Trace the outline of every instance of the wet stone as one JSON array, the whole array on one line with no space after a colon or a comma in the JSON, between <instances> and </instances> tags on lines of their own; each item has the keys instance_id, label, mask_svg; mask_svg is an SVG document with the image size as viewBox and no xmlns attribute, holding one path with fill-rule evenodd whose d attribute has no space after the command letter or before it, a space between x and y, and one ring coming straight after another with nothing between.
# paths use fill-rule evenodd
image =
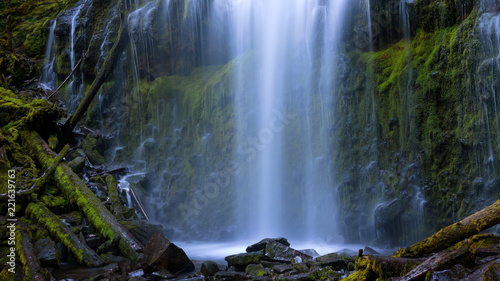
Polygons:
<instances>
[{"instance_id":1,"label":"wet stone","mask_svg":"<svg viewBox=\"0 0 500 281\"><path fill-rule=\"evenodd\" d=\"M219 271L220 271L218 264L212 261L204 261L201 266L201 273L205 276L213 276Z\"/></svg>"},{"instance_id":2,"label":"wet stone","mask_svg":"<svg viewBox=\"0 0 500 281\"><path fill-rule=\"evenodd\" d=\"M165 271L177 273L193 271L195 269L194 265L182 249L178 247L158 232L150 239L150 240L145 247L142 262L143 269L146 274L157 271Z\"/></svg>"},{"instance_id":3,"label":"wet stone","mask_svg":"<svg viewBox=\"0 0 500 281\"><path fill-rule=\"evenodd\" d=\"M216 274L215 275L215 280L247 280L246 274L245 272L229 271L221 271Z\"/></svg>"},{"instance_id":4,"label":"wet stone","mask_svg":"<svg viewBox=\"0 0 500 281\"><path fill-rule=\"evenodd\" d=\"M276 242L282 244L286 246L290 246L290 244L287 240L286 238L281 237L279 238L266 238L254 244L249 246L246 248L246 252L249 252L260 251L265 249L268 243L272 242Z\"/></svg>"},{"instance_id":5,"label":"wet stone","mask_svg":"<svg viewBox=\"0 0 500 281\"><path fill-rule=\"evenodd\" d=\"M264 256L263 252L262 251L258 251L256 252L243 253L241 254L233 255L225 257L225 259L228 263L229 267L233 266L237 268L236 269L240 270L244 270L248 264L259 264L263 258Z\"/></svg>"},{"instance_id":6,"label":"wet stone","mask_svg":"<svg viewBox=\"0 0 500 281\"><path fill-rule=\"evenodd\" d=\"M287 246L281 243L271 241L266 245L265 254L266 257L274 261L286 262L291 263L296 257L300 257L303 262L312 259L312 257Z\"/></svg>"},{"instance_id":7,"label":"wet stone","mask_svg":"<svg viewBox=\"0 0 500 281\"><path fill-rule=\"evenodd\" d=\"M42 266L54 267L58 267L61 262L61 253L57 247L54 241L44 238L46 239L41 239L37 241L34 245L37 256Z\"/></svg>"},{"instance_id":8,"label":"wet stone","mask_svg":"<svg viewBox=\"0 0 500 281\"><path fill-rule=\"evenodd\" d=\"M279 264L281 265L276 265L275 264L274 269L276 272L281 274L282 273L288 272L293 270L293 267L289 266L291 265L285 264Z\"/></svg>"},{"instance_id":9,"label":"wet stone","mask_svg":"<svg viewBox=\"0 0 500 281\"><path fill-rule=\"evenodd\" d=\"M250 264L246 267L245 271L247 275L250 275L254 277L263 276L267 274L266 268L264 268L264 266L260 264Z\"/></svg>"}]
</instances>

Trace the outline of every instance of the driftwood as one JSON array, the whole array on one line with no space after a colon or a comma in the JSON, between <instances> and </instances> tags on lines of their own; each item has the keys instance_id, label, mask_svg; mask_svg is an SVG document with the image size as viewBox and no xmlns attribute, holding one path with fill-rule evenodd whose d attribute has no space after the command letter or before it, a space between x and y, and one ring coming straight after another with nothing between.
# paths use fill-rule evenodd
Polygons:
<instances>
[{"instance_id":1,"label":"driftwood","mask_svg":"<svg viewBox=\"0 0 500 281\"><path fill-rule=\"evenodd\" d=\"M69 118L67 122L64 126L65 135L69 135L87 110L96 94L97 94L101 86L110 74L115 63L119 58L122 53L128 42L128 29L126 17L120 15L121 19L119 32L114 44L111 49L102 67L97 76L94 80L90 88L85 95L84 99L82 100L73 116Z\"/></svg>"},{"instance_id":2,"label":"driftwood","mask_svg":"<svg viewBox=\"0 0 500 281\"><path fill-rule=\"evenodd\" d=\"M24 269L24 274L25 280L29 280L40 281L50 280L50 275L48 272L44 271L38 259L31 240L31 236L27 230L26 225L20 224L18 232L16 236L16 242L21 246L17 248L19 257L23 265ZM45 278L47 274L49 278Z\"/></svg>"},{"instance_id":3,"label":"driftwood","mask_svg":"<svg viewBox=\"0 0 500 281\"><path fill-rule=\"evenodd\" d=\"M120 238L119 247L124 256L135 261L139 259L138 251L142 250L143 246L125 229L87 186L72 170L64 161L55 168L54 179L63 195L70 203L77 205L94 227L100 231L101 235L109 239ZM35 156L43 167L50 167L54 161L55 153L51 151L46 142L34 131L25 131L21 133L23 141L23 146L29 149L30 153Z\"/></svg>"},{"instance_id":4,"label":"driftwood","mask_svg":"<svg viewBox=\"0 0 500 281\"><path fill-rule=\"evenodd\" d=\"M497 200L495 203L471 215L460 221L442 229L433 235L409 247L400 249L394 256L397 257L420 257L441 251L465 239L481 232L500 223L500 200Z\"/></svg>"},{"instance_id":5,"label":"driftwood","mask_svg":"<svg viewBox=\"0 0 500 281\"><path fill-rule=\"evenodd\" d=\"M66 224L62 222L60 218L54 214L41 203L30 203L26 210L27 215L50 232L52 236L57 238L78 260L82 264L94 267L98 267L104 265L104 261L74 233L72 231Z\"/></svg>"}]
</instances>

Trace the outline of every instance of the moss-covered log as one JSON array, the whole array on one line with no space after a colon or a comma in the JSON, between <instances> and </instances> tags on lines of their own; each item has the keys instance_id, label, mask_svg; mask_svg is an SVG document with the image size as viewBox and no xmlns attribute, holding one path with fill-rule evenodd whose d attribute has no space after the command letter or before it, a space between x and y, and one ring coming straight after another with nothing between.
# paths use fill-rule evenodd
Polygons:
<instances>
[{"instance_id":1,"label":"moss-covered log","mask_svg":"<svg viewBox=\"0 0 500 281\"><path fill-rule=\"evenodd\" d=\"M96 267L104 265L104 261L84 242L75 234L72 231L66 224L61 221L62 220L40 203L30 203L26 210L27 215L32 219L49 231L51 235L59 240L77 259L81 263L89 266Z\"/></svg>"},{"instance_id":2,"label":"moss-covered log","mask_svg":"<svg viewBox=\"0 0 500 281\"><path fill-rule=\"evenodd\" d=\"M500 200L497 200L495 203L469 216L462 220L442 229L433 235L409 247L400 249L393 257L422 257L429 254L438 252L447 248L463 240L500 223Z\"/></svg>"},{"instance_id":3,"label":"moss-covered log","mask_svg":"<svg viewBox=\"0 0 500 281\"><path fill-rule=\"evenodd\" d=\"M115 239L115 237L120 237L119 247L123 254L128 258L132 260L139 260L138 251L142 250L143 246L125 229L87 186L72 170L67 164L63 162L58 165L54 174L54 177L58 187L69 202L78 206L86 216L88 220L95 228L99 230L101 235L109 239ZM41 163L43 167L50 167L54 160L55 154L48 146L46 142L35 132L30 131L22 132L24 145L37 160Z\"/></svg>"},{"instance_id":4,"label":"moss-covered log","mask_svg":"<svg viewBox=\"0 0 500 281\"><path fill-rule=\"evenodd\" d=\"M31 236L24 225L21 224L16 232L16 241L17 247L16 247L20 260L23 265L24 280L31 280L38 281L51 280L45 276L50 273L45 272L41 266L36 254L32 243L31 242Z\"/></svg>"},{"instance_id":5,"label":"moss-covered log","mask_svg":"<svg viewBox=\"0 0 500 281\"><path fill-rule=\"evenodd\" d=\"M424 259L398 258L379 256L361 256L356 263L356 272L342 280L374 280L378 278L386 279L390 277L404 275L426 260Z\"/></svg>"}]
</instances>

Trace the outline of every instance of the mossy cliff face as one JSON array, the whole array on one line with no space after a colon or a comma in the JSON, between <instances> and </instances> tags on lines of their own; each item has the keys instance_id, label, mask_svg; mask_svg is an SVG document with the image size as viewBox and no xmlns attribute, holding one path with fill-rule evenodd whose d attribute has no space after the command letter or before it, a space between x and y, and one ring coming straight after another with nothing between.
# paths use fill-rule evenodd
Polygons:
<instances>
[{"instance_id":1,"label":"mossy cliff face","mask_svg":"<svg viewBox=\"0 0 500 281\"><path fill-rule=\"evenodd\" d=\"M365 0L355 3L352 30L347 30L339 65L338 88L333 94L335 105L331 122L334 126L331 135L335 142L331 154L334 166L326 168L336 183L330 188L338 192L340 225L345 238L351 242L389 241L393 245L408 244L492 202L499 189L498 93L497 66L489 49L498 49L485 27L492 16L493 1L432 1L420 0L406 6L409 16L409 34L405 35L400 17L400 1L371 1L371 33L366 22ZM234 223L234 188L231 182L236 131L234 107L234 72L236 63L247 65L252 62L251 54L230 60L225 37L202 40L204 30L224 21L223 15L214 22L206 22L210 0L193 9L193 1L172 0L169 7L164 6L165 1L152 1L136 11L115 1L84 1L76 29L77 61L83 49L88 56L80 73L76 75L85 90L99 70L116 33L117 21L121 16L128 19L131 41L112 77L104 85L84 119L85 125L115 136L115 147L107 151L108 162L120 165L133 164L136 170L145 172L147 180L142 180L137 192L145 199L151 216L198 237L218 237ZM70 24L73 13L69 10L57 18L56 37L56 72L60 80L72 70L68 65ZM286 134L296 135L300 128L289 126ZM287 156L291 158L302 153L304 149L299 147ZM292 189L288 197L297 197ZM65 89L68 101L70 89Z\"/></svg>"},{"instance_id":2,"label":"mossy cliff face","mask_svg":"<svg viewBox=\"0 0 500 281\"><path fill-rule=\"evenodd\" d=\"M43 63L43 56L47 39L49 23L53 18L66 9L70 7L76 2L75 0L59 1L26 1L22 0L16 1L6 1L0 1L0 77L0 86L7 87L18 87L22 85L24 81L38 75Z\"/></svg>"},{"instance_id":3,"label":"mossy cliff face","mask_svg":"<svg viewBox=\"0 0 500 281\"><path fill-rule=\"evenodd\" d=\"M338 165L338 179L343 179L338 188L342 204L342 216L345 222L344 228L348 237L358 236L362 241L366 225L374 226L379 237L392 232L391 243L396 244L407 244L421 238L423 234L432 232L469 214L494 201L499 190L498 179L498 149L500 144L497 138L498 104L494 101L498 85L498 78L493 74L498 70L490 58L498 55L489 52L495 34L486 34L487 21L494 15L489 8L458 1L416 1L411 6L413 13L412 21L414 33L409 39L400 39L386 47L372 53L361 50L348 51L349 69L338 103L340 115L336 119L339 137L334 156ZM362 215L370 212L375 213L374 217Z\"/></svg>"}]
</instances>

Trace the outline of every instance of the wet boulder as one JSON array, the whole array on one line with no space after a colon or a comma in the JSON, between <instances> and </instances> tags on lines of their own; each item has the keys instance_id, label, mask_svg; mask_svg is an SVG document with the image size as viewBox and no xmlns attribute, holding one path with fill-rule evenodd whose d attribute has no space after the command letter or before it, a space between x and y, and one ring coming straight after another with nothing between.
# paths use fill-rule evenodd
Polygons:
<instances>
[{"instance_id":1,"label":"wet boulder","mask_svg":"<svg viewBox=\"0 0 500 281\"><path fill-rule=\"evenodd\" d=\"M216 262L210 261L204 261L201 266L201 273L205 276L213 276L219 271L219 267Z\"/></svg>"},{"instance_id":2,"label":"wet boulder","mask_svg":"<svg viewBox=\"0 0 500 281\"><path fill-rule=\"evenodd\" d=\"M53 267L58 267L61 263L61 253L57 247L54 241L45 238L43 239L39 239L34 245L37 256L42 266Z\"/></svg>"},{"instance_id":3,"label":"wet boulder","mask_svg":"<svg viewBox=\"0 0 500 281\"><path fill-rule=\"evenodd\" d=\"M273 242L279 243L284 245L286 246L290 246L290 244L287 240L286 238L281 237L279 238L266 238L254 244L249 246L246 248L246 252L251 252L264 250L266 247L268 243Z\"/></svg>"},{"instance_id":4,"label":"wet boulder","mask_svg":"<svg viewBox=\"0 0 500 281\"><path fill-rule=\"evenodd\" d=\"M248 279L245 272L229 271L219 271L215 276L215 280L248 280Z\"/></svg>"},{"instance_id":5,"label":"wet boulder","mask_svg":"<svg viewBox=\"0 0 500 281\"><path fill-rule=\"evenodd\" d=\"M242 271L250 264L259 264L265 256L264 255L263 251L254 251L256 252L243 253L235 255L233 255L225 257L225 259L228 263L229 267L233 266L238 270L242 270Z\"/></svg>"},{"instance_id":6,"label":"wet boulder","mask_svg":"<svg viewBox=\"0 0 500 281\"><path fill-rule=\"evenodd\" d=\"M347 262L340 256L338 254L332 253L333 254L329 254L321 256L316 258L316 261L319 262L321 267L332 267L332 269L337 270L343 270L341 269L347 270L348 266Z\"/></svg>"},{"instance_id":7,"label":"wet boulder","mask_svg":"<svg viewBox=\"0 0 500 281\"><path fill-rule=\"evenodd\" d=\"M157 231L145 246L143 257L141 262L144 272L148 274L159 271L167 271L173 273L189 272L195 270L194 264L189 259L183 250L172 243Z\"/></svg>"},{"instance_id":8,"label":"wet boulder","mask_svg":"<svg viewBox=\"0 0 500 281\"><path fill-rule=\"evenodd\" d=\"M269 259L275 261L291 263L296 257L300 257L302 261L306 261L312 259L312 257L308 255L289 247L284 244L275 241L271 241L266 245L265 252L265 256Z\"/></svg>"},{"instance_id":9,"label":"wet boulder","mask_svg":"<svg viewBox=\"0 0 500 281\"><path fill-rule=\"evenodd\" d=\"M247 266L245 270L246 274L251 276L253 277L257 277L261 276L268 275L268 273L269 269L267 269L261 264L251 264Z\"/></svg>"}]
</instances>

